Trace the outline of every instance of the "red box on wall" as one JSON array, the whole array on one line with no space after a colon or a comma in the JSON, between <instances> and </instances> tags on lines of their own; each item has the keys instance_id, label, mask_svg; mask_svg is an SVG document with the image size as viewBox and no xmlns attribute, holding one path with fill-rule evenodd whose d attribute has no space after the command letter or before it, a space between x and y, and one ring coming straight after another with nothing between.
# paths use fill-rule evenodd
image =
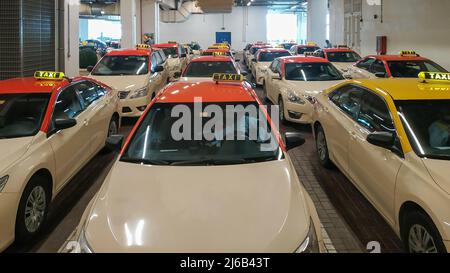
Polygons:
<instances>
[{"instance_id":1,"label":"red box on wall","mask_svg":"<svg viewBox=\"0 0 450 273\"><path fill-rule=\"evenodd\" d=\"M387 52L387 36L377 36L377 54L380 55L385 55Z\"/></svg>"}]
</instances>

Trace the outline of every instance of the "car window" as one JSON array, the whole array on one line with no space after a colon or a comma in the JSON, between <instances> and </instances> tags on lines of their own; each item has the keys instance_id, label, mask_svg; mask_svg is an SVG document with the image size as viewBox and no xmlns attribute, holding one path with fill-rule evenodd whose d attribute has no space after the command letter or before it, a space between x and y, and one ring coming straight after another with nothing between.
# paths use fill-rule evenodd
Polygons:
<instances>
[{"instance_id":1,"label":"car window","mask_svg":"<svg viewBox=\"0 0 450 273\"><path fill-rule=\"evenodd\" d=\"M163 62L163 61L159 53L160 52L155 52L154 54L156 58L156 63L157 65L161 65Z\"/></svg>"},{"instance_id":2,"label":"car window","mask_svg":"<svg viewBox=\"0 0 450 273\"><path fill-rule=\"evenodd\" d=\"M280 74L281 77L282 73L282 62L280 61L279 60L277 64L276 71L279 75Z\"/></svg>"},{"instance_id":3,"label":"car window","mask_svg":"<svg viewBox=\"0 0 450 273\"><path fill-rule=\"evenodd\" d=\"M275 59L280 57L291 56L291 54L287 51L280 51L278 52L260 52L257 57L257 60L260 62L271 62Z\"/></svg>"},{"instance_id":4,"label":"car window","mask_svg":"<svg viewBox=\"0 0 450 273\"><path fill-rule=\"evenodd\" d=\"M157 51L157 52L160 56L163 64L167 59L167 57L162 50Z\"/></svg>"},{"instance_id":5,"label":"car window","mask_svg":"<svg viewBox=\"0 0 450 273\"><path fill-rule=\"evenodd\" d=\"M156 54L152 54L151 63L151 68L152 72L155 70L158 64L158 63L157 59Z\"/></svg>"},{"instance_id":6,"label":"car window","mask_svg":"<svg viewBox=\"0 0 450 273\"><path fill-rule=\"evenodd\" d=\"M357 67L365 70L369 70L370 66L374 63L376 59L374 58L367 58L362 61L356 64Z\"/></svg>"},{"instance_id":7,"label":"car window","mask_svg":"<svg viewBox=\"0 0 450 273\"><path fill-rule=\"evenodd\" d=\"M73 88L75 88L78 94L82 97L82 101L84 108L86 108L96 100L100 97L99 96L97 92L97 87L92 83L88 81L84 81L82 82L74 85Z\"/></svg>"},{"instance_id":8,"label":"car window","mask_svg":"<svg viewBox=\"0 0 450 273\"><path fill-rule=\"evenodd\" d=\"M277 73L277 68L279 61L278 59L277 59L273 61L270 67L270 68L273 73Z\"/></svg>"},{"instance_id":9,"label":"car window","mask_svg":"<svg viewBox=\"0 0 450 273\"><path fill-rule=\"evenodd\" d=\"M94 83L94 86L96 86L97 93L99 98L103 97L107 93L106 89L102 86Z\"/></svg>"},{"instance_id":10,"label":"car window","mask_svg":"<svg viewBox=\"0 0 450 273\"><path fill-rule=\"evenodd\" d=\"M395 131L393 121L390 114L389 110L385 102L382 98L375 94L369 91L364 93L363 97L363 101L358 118L358 122L359 124L373 132L374 131L381 132L386 131L390 132Z\"/></svg>"},{"instance_id":11,"label":"car window","mask_svg":"<svg viewBox=\"0 0 450 273\"><path fill-rule=\"evenodd\" d=\"M325 54L323 50L318 50L314 52L317 53L319 57L324 58L325 58Z\"/></svg>"},{"instance_id":12,"label":"car window","mask_svg":"<svg viewBox=\"0 0 450 273\"><path fill-rule=\"evenodd\" d=\"M386 69L384 63L380 60L375 60L377 61L373 62L370 68L370 72L375 73L386 73Z\"/></svg>"},{"instance_id":13,"label":"car window","mask_svg":"<svg viewBox=\"0 0 450 273\"><path fill-rule=\"evenodd\" d=\"M447 72L446 70L437 64L429 60L410 60L406 61L389 61L388 64L390 70L393 77L410 78L416 78L420 72L424 71L429 72Z\"/></svg>"},{"instance_id":14,"label":"car window","mask_svg":"<svg viewBox=\"0 0 450 273\"><path fill-rule=\"evenodd\" d=\"M320 62L316 63L285 63L285 79L293 81L331 81L342 80L344 79L340 72L330 63L324 62Z\"/></svg>"},{"instance_id":15,"label":"car window","mask_svg":"<svg viewBox=\"0 0 450 273\"><path fill-rule=\"evenodd\" d=\"M352 119L357 120L361 106L362 100L362 96L364 92L362 89L353 85L348 85L341 88L340 93L332 96L332 100L338 107L352 118Z\"/></svg>"},{"instance_id":16,"label":"car window","mask_svg":"<svg viewBox=\"0 0 450 273\"><path fill-rule=\"evenodd\" d=\"M305 54L306 52L310 53L308 52L314 52L318 50L320 48L318 47L312 47L308 46L310 47L298 47L297 49L297 53L300 54Z\"/></svg>"},{"instance_id":17,"label":"car window","mask_svg":"<svg viewBox=\"0 0 450 273\"><path fill-rule=\"evenodd\" d=\"M53 116L53 120L60 118L73 118L83 111L83 108L81 103L80 98L76 90L72 85L60 93L56 101Z\"/></svg>"}]
</instances>

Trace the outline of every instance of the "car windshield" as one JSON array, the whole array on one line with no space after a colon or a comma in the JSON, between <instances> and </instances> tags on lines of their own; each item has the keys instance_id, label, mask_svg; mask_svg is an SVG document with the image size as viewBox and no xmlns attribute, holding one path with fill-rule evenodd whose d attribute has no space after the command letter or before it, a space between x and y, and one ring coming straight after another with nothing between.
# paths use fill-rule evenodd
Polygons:
<instances>
[{"instance_id":1,"label":"car windshield","mask_svg":"<svg viewBox=\"0 0 450 273\"><path fill-rule=\"evenodd\" d=\"M260 47L254 47L250 49L250 53L253 55L255 55L257 52L258 51L261 49L264 49ZM266 48L265 46L264 48Z\"/></svg>"},{"instance_id":2,"label":"car windshield","mask_svg":"<svg viewBox=\"0 0 450 273\"><path fill-rule=\"evenodd\" d=\"M328 52L327 54L329 62L356 62L362 58L356 53L354 52Z\"/></svg>"},{"instance_id":3,"label":"car windshield","mask_svg":"<svg viewBox=\"0 0 450 273\"><path fill-rule=\"evenodd\" d=\"M12 138L34 136L39 131L50 98L50 94L0 94L0 139L5 138Z\"/></svg>"},{"instance_id":4,"label":"car windshield","mask_svg":"<svg viewBox=\"0 0 450 273\"><path fill-rule=\"evenodd\" d=\"M146 115L137 129L123 155L120 160L126 162L155 165L226 165L252 163L276 160L283 158L283 154L276 139L270 129L266 118L264 114L256 115L250 114L246 110L252 108L257 114L259 107L256 103L232 103L204 104L199 107L193 103L185 104L158 103L153 105ZM235 121L230 123L228 119Z\"/></svg>"},{"instance_id":5,"label":"car windshield","mask_svg":"<svg viewBox=\"0 0 450 273\"><path fill-rule=\"evenodd\" d=\"M167 57L176 58L178 58L178 51L177 47L172 47L168 48L162 48L163 51Z\"/></svg>"},{"instance_id":6,"label":"car windshield","mask_svg":"<svg viewBox=\"0 0 450 273\"><path fill-rule=\"evenodd\" d=\"M203 53L202 51L202 56L213 56L215 52L213 51L204 51ZM218 54L225 54L225 56L231 56L231 52L229 51L215 51L218 52L222 52Z\"/></svg>"},{"instance_id":7,"label":"car windshield","mask_svg":"<svg viewBox=\"0 0 450 273\"><path fill-rule=\"evenodd\" d=\"M329 63L287 63L285 66L285 79L295 81L329 81L342 80L344 79L342 75L334 66Z\"/></svg>"},{"instance_id":8,"label":"car windshield","mask_svg":"<svg viewBox=\"0 0 450 273\"><path fill-rule=\"evenodd\" d=\"M389 61L388 64L390 70L393 77L408 78L417 78L419 73L423 71L426 72L447 72L446 70L437 64L429 60L419 60L415 61Z\"/></svg>"},{"instance_id":9,"label":"car windshield","mask_svg":"<svg viewBox=\"0 0 450 273\"><path fill-rule=\"evenodd\" d=\"M274 51L276 52L261 52L259 55L259 62L271 62L277 58L281 57L290 56L292 55L287 51L278 51L280 52Z\"/></svg>"},{"instance_id":10,"label":"car windshield","mask_svg":"<svg viewBox=\"0 0 450 273\"><path fill-rule=\"evenodd\" d=\"M282 44L283 48L288 50L292 49L290 48L296 44L290 43L286 43L288 44Z\"/></svg>"},{"instance_id":11,"label":"car windshield","mask_svg":"<svg viewBox=\"0 0 450 273\"><path fill-rule=\"evenodd\" d=\"M182 77L205 77L212 78L214 73L218 73L237 74L236 69L232 62L226 61L228 62L220 62L217 61L213 62L191 62L186 69Z\"/></svg>"},{"instance_id":12,"label":"car windshield","mask_svg":"<svg viewBox=\"0 0 450 273\"><path fill-rule=\"evenodd\" d=\"M148 66L149 60L147 56L105 56L98 64L94 69L91 74L94 75L116 76L129 75L146 75L149 71Z\"/></svg>"},{"instance_id":13,"label":"car windshield","mask_svg":"<svg viewBox=\"0 0 450 273\"><path fill-rule=\"evenodd\" d=\"M308 53L311 52L315 52L315 51L320 49L320 47L313 47L309 46L311 47L298 47L297 50L297 54L304 54L308 52Z\"/></svg>"},{"instance_id":14,"label":"car windshield","mask_svg":"<svg viewBox=\"0 0 450 273\"><path fill-rule=\"evenodd\" d=\"M419 101L397 101L396 103L399 113L401 119L408 136L409 141L413 147L417 155L424 157L449 160L450 158L450 100L421 100Z\"/></svg>"}]
</instances>

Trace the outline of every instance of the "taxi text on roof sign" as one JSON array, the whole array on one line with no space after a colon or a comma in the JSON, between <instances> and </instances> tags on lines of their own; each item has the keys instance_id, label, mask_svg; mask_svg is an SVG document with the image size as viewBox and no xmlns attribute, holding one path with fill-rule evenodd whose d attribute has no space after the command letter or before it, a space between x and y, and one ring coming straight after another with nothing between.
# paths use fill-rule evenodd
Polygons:
<instances>
[{"instance_id":1,"label":"taxi text on roof sign","mask_svg":"<svg viewBox=\"0 0 450 273\"><path fill-rule=\"evenodd\" d=\"M224 82L240 82L244 81L244 76L240 74L234 74L218 73L214 73L213 76L213 80L217 82L221 81Z\"/></svg>"},{"instance_id":2,"label":"taxi text on roof sign","mask_svg":"<svg viewBox=\"0 0 450 273\"><path fill-rule=\"evenodd\" d=\"M137 43L136 48L141 49L148 49L151 47L149 45L145 44L138 44Z\"/></svg>"},{"instance_id":3,"label":"taxi text on roof sign","mask_svg":"<svg viewBox=\"0 0 450 273\"><path fill-rule=\"evenodd\" d=\"M60 80L64 78L65 76L63 72L45 71L36 71L34 75L34 78L39 79L43 79L50 80L48 79L56 80Z\"/></svg>"},{"instance_id":4,"label":"taxi text on roof sign","mask_svg":"<svg viewBox=\"0 0 450 273\"><path fill-rule=\"evenodd\" d=\"M417 53L413 50L402 50L400 53L401 56L417 56Z\"/></svg>"},{"instance_id":5,"label":"taxi text on roof sign","mask_svg":"<svg viewBox=\"0 0 450 273\"><path fill-rule=\"evenodd\" d=\"M450 73L431 72L420 72L419 74L419 78L421 81L422 82L431 82L429 83L436 82L443 82L450 83Z\"/></svg>"},{"instance_id":6,"label":"taxi text on roof sign","mask_svg":"<svg viewBox=\"0 0 450 273\"><path fill-rule=\"evenodd\" d=\"M305 57L313 56L314 57L320 57L320 53L316 52L306 52L304 53Z\"/></svg>"},{"instance_id":7,"label":"taxi text on roof sign","mask_svg":"<svg viewBox=\"0 0 450 273\"><path fill-rule=\"evenodd\" d=\"M226 53L224 52L213 52L213 56L215 57L219 57L226 56Z\"/></svg>"}]
</instances>

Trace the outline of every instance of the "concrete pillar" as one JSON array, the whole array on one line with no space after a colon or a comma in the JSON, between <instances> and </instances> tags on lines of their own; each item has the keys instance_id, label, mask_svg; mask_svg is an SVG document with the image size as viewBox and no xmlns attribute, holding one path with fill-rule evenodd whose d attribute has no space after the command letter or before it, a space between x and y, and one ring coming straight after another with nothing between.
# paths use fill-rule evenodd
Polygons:
<instances>
[{"instance_id":1,"label":"concrete pillar","mask_svg":"<svg viewBox=\"0 0 450 273\"><path fill-rule=\"evenodd\" d=\"M141 37L146 33L153 33L155 38L155 43L158 43L160 39L159 35L160 29L160 13L159 4L154 0L140 0L141 4L141 12L142 16L141 23Z\"/></svg>"},{"instance_id":2,"label":"concrete pillar","mask_svg":"<svg viewBox=\"0 0 450 273\"><path fill-rule=\"evenodd\" d=\"M137 37L136 14L136 0L120 0L120 9L121 23L122 35L121 44L122 48L132 48L136 45L137 41Z\"/></svg>"},{"instance_id":3,"label":"concrete pillar","mask_svg":"<svg viewBox=\"0 0 450 273\"><path fill-rule=\"evenodd\" d=\"M79 75L79 9L80 5L79 0L64 0L59 2L59 4L63 4L64 6L58 9L63 10L64 14L63 24L64 28L64 32L62 33L64 36L64 71L67 76L71 77Z\"/></svg>"},{"instance_id":4,"label":"concrete pillar","mask_svg":"<svg viewBox=\"0 0 450 273\"><path fill-rule=\"evenodd\" d=\"M316 0L312 1L308 1L308 33L307 38L309 42L314 42L318 44L318 45L322 47L325 45L326 35L326 27L327 25L326 18L328 10L328 0Z\"/></svg>"},{"instance_id":5,"label":"concrete pillar","mask_svg":"<svg viewBox=\"0 0 450 273\"><path fill-rule=\"evenodd\" d=\"M344 34L344 0L330 0L330 5L329 9L330 15L330 40L333 45L336 45L345 44Z\"/></svg>"}]
</instances>

